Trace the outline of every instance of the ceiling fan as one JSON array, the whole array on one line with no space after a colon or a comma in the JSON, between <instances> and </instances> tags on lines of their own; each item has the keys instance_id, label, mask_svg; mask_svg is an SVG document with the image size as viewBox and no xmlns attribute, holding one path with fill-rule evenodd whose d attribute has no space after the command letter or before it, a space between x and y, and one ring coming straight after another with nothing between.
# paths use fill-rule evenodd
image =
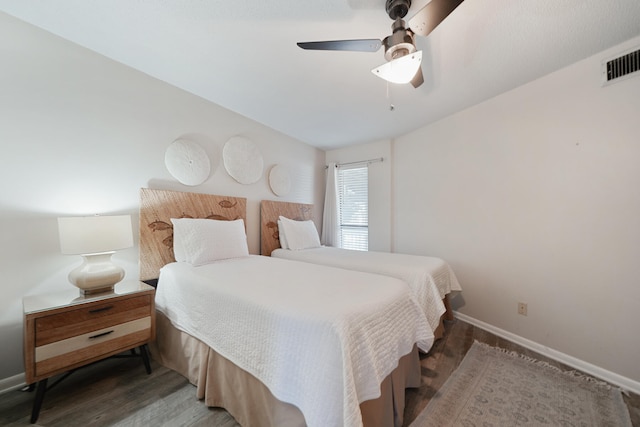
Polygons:
<instances>
[{"instance_id":1,"label":"ceiling fan","mask_svg":"<svg viewBox=\"0 0 640 427\"><path fill-rule=\"evenodd\" d=\"M372 70L372 73L388 81L396 83L410 83L417 89L424 81L421 68L422 52L416 49L414 35L427 36L450 14L461 4L464 0L433 0L421 9L410 19L408 28L403 19L407 14L411 5L411 0L386 0L386 12L393 21L392 27L392 34L383 40L373 39L340 40L328 41L298 42L297 45L303 49L312 50L332 50L370 52L377 52L383 44L385 48L385 58L388 62Z\"/></svg>"}]
</instances>

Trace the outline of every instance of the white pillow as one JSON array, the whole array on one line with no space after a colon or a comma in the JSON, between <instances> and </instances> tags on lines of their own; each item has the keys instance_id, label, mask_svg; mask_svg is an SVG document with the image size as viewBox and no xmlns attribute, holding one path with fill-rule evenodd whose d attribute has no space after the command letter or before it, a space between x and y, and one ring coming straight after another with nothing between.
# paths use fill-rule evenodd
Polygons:
<instances>
[{"instance_id":1,"label":"white pillow","mask_svg":"<svg viewBox=\"0 0 640 427\"><path fill-rule=\"evenodd\" d=\"M278 219L277 224L278 224L278 228L280 247L283 249L289 249L287 242L285 233L284 228L280 219Z\"/></svg>"},{"instance_id":2,"label":"white pillow","mask_svg":"<svg viewBox=\"0 0 640 427\"><path fill-rule=\"evenodd\" d=\"M295 221L282 216L278 217L281 220L286 238L288 249L297 250L320 247L321 245L318 233L314 223L310 220L302 221Z\"/></svg>"},{"instance_id":3,"label":"white pillow","mask_svg":"<svg viewBox=\"0 0 640 427\"><path fill-rule=\"evenodd\" d=\"M178 219L172 218L173 230L174 255L177 261L186 262L196 266L206 264L218 260L249 256L246 233L243 220L226 221L207 219L182 218Z\"/></svg>"},{"instance_id":4,"label":"white pillow","mask_svg":"<svg viewBox=\"0 0 640 427\"><path fill-rule=\"evenodd\" d=\"M182 236L185 234L186 222L182 222L182 219L177 219L171 218L170 220L173 225L173 247L174 257L176 261L181 262L186 262L186 255L183 242L186 239ZM179 233L181 237L176 237ZM176 232L177 228L181 231Z\"/></svg>"}]
</instances>

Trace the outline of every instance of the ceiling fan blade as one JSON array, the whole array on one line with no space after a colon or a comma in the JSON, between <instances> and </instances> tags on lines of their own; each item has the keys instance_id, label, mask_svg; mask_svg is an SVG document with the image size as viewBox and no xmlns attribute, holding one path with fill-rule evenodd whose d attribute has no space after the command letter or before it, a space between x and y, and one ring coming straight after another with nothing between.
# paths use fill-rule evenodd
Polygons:
<instances>
[{"instance_id":1,"label":"ceiling fan blade","mask_svg":"<svg viewBox=\"0 0 640 427\"><path fill-rule=\"evenodd\" d=\"M424 79L421 67L420 67L411 81L411 83L414 88L418 88L420 85L424 83Z\"/></svg>"},{"instance_id":2,"label":"ceiling fan blade","mask_svg":"<svg viewBox=\"0 0 640 427\"><path fill-rule=\"evenodd\" d=\"M345 40L325 41L303 42L298 42L297 44L300 48L308 50L321 50L344 51L377 52L382 45L382 41L377 39L358 39L356 40Z\"/></svg>"},{"instance_id":3,"label":"ceiling fan blade","mask_svg":"<svg viewBox=\"0 0 640 427\"><path fill-rule=\"evenodd\" d=\"M415 14L409 21L409 27L414 33L423 36L427 36L431 32L450 14L464 1L462 0L433 0Z\"/></svg>"}]
</instances>

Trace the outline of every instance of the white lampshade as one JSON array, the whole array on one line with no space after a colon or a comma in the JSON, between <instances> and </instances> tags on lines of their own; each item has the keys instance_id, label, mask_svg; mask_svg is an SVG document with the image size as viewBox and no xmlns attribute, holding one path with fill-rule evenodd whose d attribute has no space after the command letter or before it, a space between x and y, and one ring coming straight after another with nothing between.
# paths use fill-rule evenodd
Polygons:
<instances>
[{"instance_id":1,"label":"white lampshade","mask_svg":"<svg viewBox=\"0 0 640 427\"><path fill-rule=\"evenodd\" d=\"M58 218L58 223L61 251L65 254L92 254L119 250L133 246L131 219L130 215L121 215L117 216L97 216L75 217Z\"/></svg>"},{"instance_id":2,"label":"white lampshade","mask_svg":"<svg viewBox=\"0 0 640 427\"><path fill-rule=\"evenodd\" d=\"M421 64L422 56L422 51L417 51L392 60L372 70L372 73L377 76L392 83L403 84L409 83L416 74Z\"/></svg>"},{"instance_id":3,"label":"white lampshade","mask_svg":"<svg viewBox=\"0 0 640 427\"><path fill-rule=\"evenodd\" d=\"M124 277L124 270L111 262L111 254L115 251L133 246L133 240L130 214L118 216L98 216L58 218L58 225L61 251L65 254L76 254L83 255L84 263L69 273L69 281L77 286L84 293L100 292L109 290Z\"/></svg>"}]
</instances>

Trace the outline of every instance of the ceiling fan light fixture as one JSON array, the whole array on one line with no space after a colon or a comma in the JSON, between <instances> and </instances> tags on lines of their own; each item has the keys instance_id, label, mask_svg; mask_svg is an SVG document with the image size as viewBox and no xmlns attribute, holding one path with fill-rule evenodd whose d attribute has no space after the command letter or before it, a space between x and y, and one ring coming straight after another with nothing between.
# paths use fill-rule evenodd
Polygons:
<instances>
[{"instance_id":1,"label":"ceiling fan light fixture","mask_svg":"<svg viewBox=\"0 0 640 427\"><path fill-rule=\"evenodd\" d=\"M422 57L422 51L417 51L392 60L372 70L373 74L389 82L399 84L405 84L410 82L416 74L421 65Z\"/></svg>"}]
</instances>

